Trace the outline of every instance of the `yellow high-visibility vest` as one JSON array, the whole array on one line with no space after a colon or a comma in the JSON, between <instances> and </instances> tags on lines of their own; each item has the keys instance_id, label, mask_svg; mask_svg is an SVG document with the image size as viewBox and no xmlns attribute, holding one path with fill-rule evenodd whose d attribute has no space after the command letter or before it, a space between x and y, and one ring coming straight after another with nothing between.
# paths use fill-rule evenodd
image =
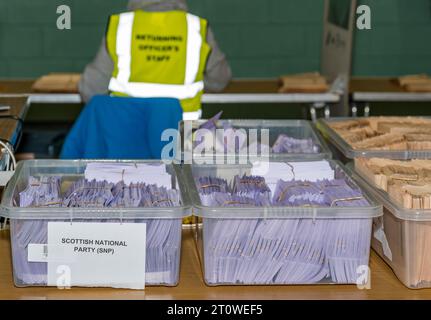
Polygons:
<instances>
[{"instance_id":1,"label":"yellow high-visibility vest","mask_svg":"<svg viewBox=\"0 0 431 320\"><path fill-rule=\"evenodd\" d=\"M139 10L110 16L106 38L108 51L114 62L114 69L109 85L109 89L113 95L148 98L153 97L161 97L176 98L180 100L184 112L194 112L200 110L204 85L203 81L206 62L211 48L206 41L207 29L207 21L192 14L181 11L155 12L148 12Z\"/></svg>"}]
</instances>

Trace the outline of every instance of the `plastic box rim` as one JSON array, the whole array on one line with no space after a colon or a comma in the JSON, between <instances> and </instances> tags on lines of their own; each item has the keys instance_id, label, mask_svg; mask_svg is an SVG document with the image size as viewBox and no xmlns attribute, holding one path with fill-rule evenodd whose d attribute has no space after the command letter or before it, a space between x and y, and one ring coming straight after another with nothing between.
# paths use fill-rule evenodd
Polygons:
<instances>
[{"instance_id":1,"label":"plastic box rim","mask_svg":"<svg viewBox=\"0 0 431 320\"><path fill-rule=\"evenodd\" d=\"M152 207L136 208L63 208L59 207L45 208L17 207L12 205L12 201L17 183L24 169L39 164L45 167L57 167L61 164L62 167L76 166L77 168L88 163L96 162L103 163L136 163L159 164L165 164L163 161L157 160L62 160L47 160L27 160L19 162L16 170L12 178L4 190L0 206L0 216L6 218L15 219L54 220L72 220L76 219L95 220L93 219L102 220L117 219L121 220L142 219L180 219L190 216L192 207L190 200L186 191L186 187L183 183L178 165L172 164L165 165L172 168L172 174L176 177L177 187L181 193L182 206L160 208Z\"/></svg>"},{"instance_id":2,"label":"plastic box rim","mask_svg":"<svg viewBox=\"0 0 431 320\"><path fill-rule=\"evenodd\" d=\"M383 208L370 193L359 186L355 179L350 176L348 171L339 161L326 159L331 165L338 166L350 181L352 183L361 190L370 205L363 207L262 207L239 207L227 208L202 206L198 191L192 173L192 166L198 167L203 166L208 168L218 166L216 165L183 165L182 173L187 187L193 208L193 215L202 218L225 219L254 219L258 218L271 219L296 219L300 218L313 219L331 219L335 218L354 219L366 219L379 217L383 215ZM235 167L242 165L221 165L226 167L230 166ZM304 161L293 161L292 162L304 162ZM315 159L314 161L319 161L319 159Z\"/></svg>"},{"instance_id":3,"label":"plastic box rim","mask_svg":"<svg viewBox=\"0 0 431 320\"><path fill-rule=\"evenodd\" d=\"M311 159L309 160L320 159L332 159L332 154L326 142L315 127L311 121L299 119L274 120L270 119L267 120L263 119L220 119L219 121L224 122L238 123L238 127L242 123L247 126L260 126L264 125L278 127L307 127L310 131L313 142L319 146L321 150L317 153L281 153L279 154L269 153L269 158L273 160ZM179 150L176 154L176 161L180 161L177 156L179 155L182 162L184 159L184 153L187 151L191 153L191 150L183 150L182 146L180 146ZM199 120L187 120L192 122L192 128L196 124L204 124L209 119L201 119ZM247 156L223 154L224 157L228 159L235 158L248 158ZM178 129L182 137L183 136L184 120L181 120L178 125ZM207 157L203 157L204 160L211 160L215 158L212 155ZM192 154L192 160L194 157L192 152Z\"/></svg>"},{"instance_id":4,"label":"plastic box rim","mask_svg":"<svg viewBox=\"0 0 431 320\"><path fill-rule=\"evenodd\" d=\"M382 150L360 149L353 149L351 145L346 142L339 134L327 124L331 122L345 121L355 119L367 119L367 117L358 117L354 118L344 117L336 117L338 118L319 119L316 124L317 129L321 132L323 136L327 138L346 158L351 159L362 157L363 158L374 158L374 157L400 160L421 159L427 159L431 158L431 150L422 150L418 151L412 150ZM415 118L427 118L419 116Z\"/></svg>"},{"instance_id":5,"label":"plastic box rim","mask_svg":"<svg viewBox=\"0 0 431 320\"><path fill-rule=\"evenodd\" d=\"M353 168L354 166L352 162L347 165L348 170L352 171L352 173L358 181L358 183L361 187L365 189L383 205L383 207L390 211L396 218L407 221L420 222L424 222L431 221L431 209L409 209L405 208L401 205L394 199L384 190L379 188L373 183L363 176Z\"/></svg>"}]
</instances>

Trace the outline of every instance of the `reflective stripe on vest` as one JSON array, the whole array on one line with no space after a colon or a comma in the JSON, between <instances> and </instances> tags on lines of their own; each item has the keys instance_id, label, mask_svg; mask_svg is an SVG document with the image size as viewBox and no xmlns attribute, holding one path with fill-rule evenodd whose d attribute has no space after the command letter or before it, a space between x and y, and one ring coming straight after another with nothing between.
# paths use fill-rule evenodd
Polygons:
<instances>
[{"instance_id":1,"label":"reflective stripe on vest","mask_svg":"<svg viewBox=\"0 0 431 320\"><path fill-rule=\"evenodd\" d=\"M181 100L195 97L199 92L203 90L205 84L201 81L197 82L187 85L178 85L162 84L130 82L126 83L114 78L111 78L109 88L111 91L116 92L123 93L133 97L149 98L153 97L157 97L176 98Z\"/></svg>"},{"instance_id":2,"label":"reflective stripe on vest","mask_svg":"<svg viewBox=\"0 0 431 320\"><path fill-rule=\"evenodd\" d=\"M192 14L187 13L186 17L187 19L187 48L186 69L185 80L184 84L188 85L193 83L196 80L200 62L200 50L202 43L200 32L200 19Z\"/></svg>"},{"instance_id":3,"label":"reflective stripe on vest","mask_svg":"<svg viewBox=\"0 0 431 320\"><path fill-rule=\"evenodd\" d=\"M152 97L160 97L175 98L189 101L182 104L187 106L184 111L195 111L200 109L200 97L204 89L202 63L205 63L210 49L202 35L206 35L206 30L201 30L201 25L206 26L206 22L201 24L201 19L194 15L187 13L182 13L185 19L187 31L183 36L187 36L186 47L184 72L184 78L183 83L169 83L171 79L166 79L165 83L160 83L148 82L152 80L147 78L147 81L131 81L132 73L135 70L135 76L139 69L132 69L133 65L140 62L133 61L132 47L134 39L134 34L135 12L129 12L118 15L118 25L112 26L117 30L108 30L109 41L113 42L112 35L116 35L115 43L108 43L108 50L116 65L114 72L109 85L109 90L115 94L137 97L147 98ZM176 12L176 18L178 19L180 13ZM157 13L162 16L169 13ZM164 82L165 79L159 79Z\"/></svg>"}]
</instances>

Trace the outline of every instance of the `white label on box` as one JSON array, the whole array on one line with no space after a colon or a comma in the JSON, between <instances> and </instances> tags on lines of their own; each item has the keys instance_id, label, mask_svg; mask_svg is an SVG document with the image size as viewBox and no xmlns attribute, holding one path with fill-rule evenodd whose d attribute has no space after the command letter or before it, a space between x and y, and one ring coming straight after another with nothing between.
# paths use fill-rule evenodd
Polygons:
<instances>
[{"instance_id":1,"label":"white label on box","mask_svg":"<svg viewBox=\"0 0 431 320\"><path fill-rule=\"evenodd\" d=\"M48 285L66 288L74 286L107 287L137 289L145 289L146 225L141 223L80 223L48 222L48 244L47 248L48 274Z\"/></svg>"}]
</instances>

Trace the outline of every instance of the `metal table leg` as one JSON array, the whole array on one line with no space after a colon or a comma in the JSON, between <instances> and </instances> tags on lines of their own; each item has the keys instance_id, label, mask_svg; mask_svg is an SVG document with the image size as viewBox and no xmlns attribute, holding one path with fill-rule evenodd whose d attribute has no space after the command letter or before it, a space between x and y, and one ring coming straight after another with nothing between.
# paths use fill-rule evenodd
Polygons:
<instances>
[{"instance_id":1,"label":"metal table leg","mask_svg":"<svg viewBox=\"0 0 431 320\"><path fill-rule=\"evenodd\" d=\"M364 108L364 117L369 117L370 113L370 107L369 102L366 102Z\"/></svg>"},{"instance_id":2,"label":"metal table leg","mask_svg":"<svg viewBox=\"0 0 431 320\"><path fill-rule=\"evenodd\" d=\"M330 107L324 103L320 102L316 103L314 103L310 105L310 113L311 119L314 123L317 119L317 109L324 109L324 114L325 118L329 118L330 116Z\"/></svg>"},{"instance_id":3,"label":"metal table leg","mask_svg":"<svg viewBox=\"0 0 431 320\"><path fill-rule=\"evenodd\" d=\"M329 105L325 105L324 110L324 115L326 119L329 119L330 117L330 109Z\"/></svg>"},{"instance_id":4,"label":"metal table leg","mask_svg":"<svg viewBox=\"0 0 431 320\"><path fill-rule=\"evenodd\" d=\"M357 117L357 113L358 109L356 103L353 103L351 109L352 118L353 117Z\"/></svg>"},{"instance_id":5,"label":"metal table leg","mask_svg":"<svg viewBox=\"0 0 431 320\"><path fill-rule=\"evenodd\" d=\"M310 106L310 110L311 120L314 122L316 122L317 118L316 114L316 110L314 106L312 106L314 105Z\"/></svg>"}]
</instances>

